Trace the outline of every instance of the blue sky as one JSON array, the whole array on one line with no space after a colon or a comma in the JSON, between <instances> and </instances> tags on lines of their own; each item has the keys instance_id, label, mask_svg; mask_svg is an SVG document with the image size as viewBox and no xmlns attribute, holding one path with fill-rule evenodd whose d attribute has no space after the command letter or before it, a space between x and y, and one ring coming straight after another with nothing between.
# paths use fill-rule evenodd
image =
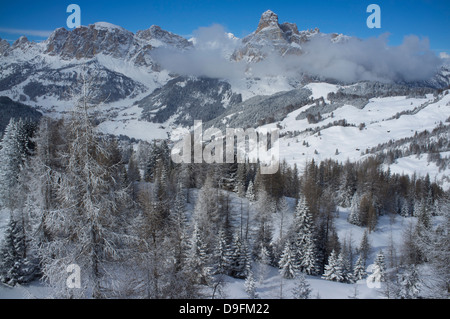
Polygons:
<instances>
[{"instance_id":1,"label":"blue sky","mask_svg":"<svg viewBox=\"0 0 450 319\"><path fill-rule=\"evenodd\" d=\"M158 25L165 29L187 37L196 29L217 24L223 25L227 31L242 37L254 31L263 12L269 9L278 14L280 22L294 22L302 30L318 27L323 32L328 33L335 32L362 38L376 37L384 33L389 33L389 45L399 45L405 36L412 34L429 39L431 49L438 53L443 52L450 53L450 0L355 0L305 1L267 0L247 1L225 0L218 1L196 0L178 0L172 1L150 0L145 1L133 0L122 1L110 0L87 1L83 0L56 0L36 1L22 0L8 1L0 0L0 37L12 41L25 34L30 40L40 41L46 38L48 33L57 28L66 26L67 13L66 9L69 4L78 4L81 8L81 24L86 25L101 21L104 21L119 25L133 32L146 29L152 25ZM366 25L366 20L369 15L366 11L367 6L374 3L381 7L381 29L369 29Z\"/></svg>"}]
</instances>

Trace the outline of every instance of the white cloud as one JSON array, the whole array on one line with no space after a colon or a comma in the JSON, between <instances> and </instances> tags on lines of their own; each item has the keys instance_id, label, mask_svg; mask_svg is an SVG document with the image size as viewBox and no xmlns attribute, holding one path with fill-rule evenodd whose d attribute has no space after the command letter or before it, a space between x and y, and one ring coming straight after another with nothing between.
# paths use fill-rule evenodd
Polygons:
<instances>
[{"instance_id":1,"label":"white cloud","mask_svg":"<svg viewBox=\"0 0 450 319\"><path fill-rule=\"evenodd\" d=\"M252 76L259 77L282 74L291 75L302 73L348 82L363 81L363 80L389 82L394 81L419 81L431 78L443 62L430 48L428 38L421 39L413 35L405 37L402 43L397 46L388 46L388 33L379 37L362 40L355 38L349 38L346 42L333 43L326 37L317 37L302 45L304 52L301 56L293 55L281 57L276 54L269 55L265 60L251 65ZM222 26L215 25L208 28L200 28L194 32L194 48L186 52L162 51L156 53L155 58L164 67L179 74L229 79L246 77L249 67L242 61L238 62L230 61L229 56L239 46L240 41L229 37Z\"/></svg>"},{"instance_id":2,"label":"white cloud","mask_svg":"<svg viewBox=\"0 0 450 319\"><path fill-rule=\"evenodd\" d=\"M8 28L0 28L0 32L10 34L17 34L22 36L26 35L31 36L45 37L45 38L49 37L52 32L53 31L39 30L20 29Z\"/></svg>"},{"instance_id":3,"label":"white cloud","mask_svg":"<svg viewBox=\"0 0 450 319\"><path fill-rule=\"evenodd\" d=\"M445 59L450 59L450 55L446 52L442 52L439 54L440 58Z\"/></svg>"}]
</instances>

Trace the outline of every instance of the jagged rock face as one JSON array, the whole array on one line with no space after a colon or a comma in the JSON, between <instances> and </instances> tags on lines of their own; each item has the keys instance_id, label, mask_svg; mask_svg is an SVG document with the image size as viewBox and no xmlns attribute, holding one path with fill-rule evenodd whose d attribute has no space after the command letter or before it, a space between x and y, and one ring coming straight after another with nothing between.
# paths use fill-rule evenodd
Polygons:
<instances>
[{"instance_id":1,"label":"jagged rock face","mask_svg":"<svg viewBox=\"0 0 450 319\"><path fill-rule=\"evenodd\" d=\"M242 99L240 95L233 92L229 83L217 79L203 78L195 78L179 77L170 81L164 86L138 102L137 105L143 108L142 117L146 120L158 123L164 123L170 119L172 123L181 125L192 126L194 120L210 121L224 112L227 107L240 103Z\"/></svg>"},{"instance_id":2,"label":"jagged rock face","mask_svg":"<svg viewBox=\"0 0 450 319\"><path fill-rule=\"evenodd\" d=\"M10 46L8 42L9 41L3 40L5 39L0 39L0 56L4 55L10 47Z\"/></svg>"},{"instance_id":3,"label":"jagged rock face","mask_svg":"<svg viewBox=\"0 0 450 319\"><path fill-rule=\"evenodd\" d=\"M266 28L271 27L276 28L279 26L278 23L278 15L271 11L272 10L268 10L262 14L256 33L257 33Z\"/></svg>"},{"instance_id":4,"label":"jagged rock face","mask_svg":"<svg viewBox=\"0 0 450 319\"><path fill-rule=\"evenodd\" d=\"M132 48L134 36L131 32L119 27L111 27L101 24L95 24L88 27L81 26L70 32L62 28L56 30L47 41L47 48L45 52L51 55L58 55L64 59L74 59L91 58L100 53L106 54L116 58L122 58L127 55Z\"/></svg>"},{"instance_id":5,"label":"jagged rock face","mask_svg":"<svg viewBox=\"0 0 450 319\"><path fill-rule=\"evenodd\" d=\"M149 29L136 32L135 38L140 47L136 50L137 52L134 58L134 63L139 66L150 66L153 71L159 72L161 69L159 65L153 61L152 52L155 48L164 47L183 51L192 47L192 43L182 37L168 31L162 29L158 26L153 25Z\"/></svg>"},{"instance_id":6,"label":"jagged rock face","mask_svg":"<svg viewBox=\"0 0 450 319\"><path fill-rule=\"evenodd\" d=\"M82 26L71 31L61 28L54 31L47 41L47 46L45 52L50 55L57 55L66 60L74 59L89 59L101 53L115 58L126 59L135 59L138 65L149 65L153 64L148 60L151 50L157 47L172 47L178 49L186 49L192 44L184 38L164 30L157 26L153 26L147 30L139 31L135 34L117 26L102 22L87 26L89 27Z\"/></svg>"},{"instance_id":7,"label":"jagged rock face","mask_svg":"<svg viewBox=\"0 0 450 319\"><path fill-rule=\"evenodd\" d=\"M147 41L152 47L167 46L179 49L185 49L191 47L193 44L184 38L173 33L162 29L158 26L153 25L149 29L137 32L136 35L137 38Z\"/></svg>"},{"instance_id":8,"label":"jagged rock face","mask_svg":"<svg viewBox=\"0 0 450 319\"><path fill-rule=\"evenodd\" d=\"M243 45L233 54L232 59L237 61L244 60L251 62L257 62L262 60L269 55L274 53L282 56L288 54L302 54L301 44L307 40L306 36L299 33L297 25L293 23L284 23L280 25L278 21L278 16L270 10L263 13L256 31L243 39L242 42Z\"/></svg>"}]
</instances>

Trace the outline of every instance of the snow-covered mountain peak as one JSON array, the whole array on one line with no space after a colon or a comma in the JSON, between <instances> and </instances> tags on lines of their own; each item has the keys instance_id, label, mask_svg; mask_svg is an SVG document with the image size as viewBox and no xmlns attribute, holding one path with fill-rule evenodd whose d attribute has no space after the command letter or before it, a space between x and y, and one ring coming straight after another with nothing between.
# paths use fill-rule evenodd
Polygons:
<instances>
[{"instance_id":1,"label":"snow-covered mountain peak","mask_svg":"<svg viewBox=\"0 0 450 319\"><path fill-rule=\"evenodd\" d=\"M138 31L136 34L136 38L145 41L153 47L168 47L166 46L173 47L179 49L184 49L190 47L192 44L186 39L169 31L163 30L160 26L152 25L149 29L145 30Z\"/></svg>"},{"instance_id":2,"label":"snow-covered mountain peak","mask_svg":"<svg viewBox=\"0 0 450 319\"><path fill-rule=\"evenodd\" d=\"M279 27L278 20L278 15L272 11L270 10L268 10L262 14L256 33L257 33L263 29L269 27Z\"/></svg>"},{"instance_id":3,"label":"snow-covered mountain peak","mask_svg":"<svg viewBox=\"0 0 450 319\"><path fill-rule=\"evenodd\" d=\"M263 13L257 28L255 32L242 39L242 46L236 50L232 57L235 61L245 60L249 62L259 62L269 55L275 53L281 56L288 54L301 54L301 45L304 40L300 35L297 25L293 23L284 23L280 25L278 21L278 15L269 10Z\"/></svg>"},{"instance_id":4,"label":"snow-covered mountain peak","mask_svg":"<svg viewBox=\"0 0 450 319\"><path fill-rule=\"evenodd\" d=\"M105 29L111 31L115 30L124 31L128 31L123 28L117 25L111 24L113 23L103 22L97 22L93 24L93 27L97 29Z\"/></svg>"}]
</instances>

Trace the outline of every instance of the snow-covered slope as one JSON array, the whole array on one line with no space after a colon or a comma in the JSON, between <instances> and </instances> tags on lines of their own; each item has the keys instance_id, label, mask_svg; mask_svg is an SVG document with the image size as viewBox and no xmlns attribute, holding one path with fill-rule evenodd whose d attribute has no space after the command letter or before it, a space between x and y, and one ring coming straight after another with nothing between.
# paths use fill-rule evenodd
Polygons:
<instances>
[{"instance_id":1,"label":"snow-covered slope","mask_svg":"<svg viewBox=\"0 0 450 319\"><path fill-rule=\"evenodd\" d=\"M332 159L342 162L349 160L353 162L376 154L367 154L366 151L376 147L381 144L412 137L421 132L426 131L430 132L440 125L444 126L443 140L447 142L439 151L441 158L448 158L450 131L450 123L446 122L450 114L450 95L447 91L436 97L430 94L423 97L396 96L370 99L369 103L362 109L346 104L329 112L319 114L321 118L317 123L310 123L307 118L299 116L317 105L311 104L290 113L281 121L263 126L272 128L281 127L280 134L283 136L280 141L280 158L291 164L296 164L302 167L307 161L314 160L318 162L327 159ZM394 173L417 174L423 176L430 173L430 178L445 188L450 188L450 166L440 170L434 163L428 163L426 153L419 156L411 156L400 158L386 166ZM321 94L325 99L327 93L336 91L337 87L327 83L308 85L316 98ZM392 149L408 148L407 144ZM380 152L387 151L387 148Z\"/></svg>"}]
</instances>

